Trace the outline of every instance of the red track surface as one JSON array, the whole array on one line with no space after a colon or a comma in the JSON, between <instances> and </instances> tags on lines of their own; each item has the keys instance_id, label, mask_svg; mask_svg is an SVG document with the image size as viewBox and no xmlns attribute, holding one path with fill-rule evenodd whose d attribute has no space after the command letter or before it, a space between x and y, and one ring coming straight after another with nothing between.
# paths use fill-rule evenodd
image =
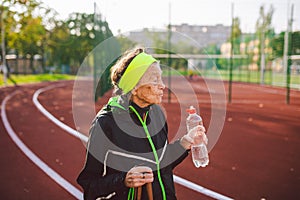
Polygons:
<instances>
[{"instance_id":1,"label":"red track surface","mask_svg":"<svg viewBox=\"0 0 300 200\"><path fill-rule=\"evenodd\" d=\"M210 153L210 165L203 169L197 169L192 165L191 158L188 158L175 169L175 174L209 189L235 199L300 199L300 162L299 158L300 146L300 91L291 91L291 105L285 105L285 89L256 86L258 85L233 84L232 104L227 104L225 123L222 134L217 143ZM52 123L33 105L32 98L33 93L38 89L50 84L43 83L18 87L0 88L0 98L1 102L6 96L16 90L21 91L7 102L6 109L9 121L14 130L23 142L48 165L76 187L80 189L75 180L83 164L85 155L85 148L83 143ZM75 199L71 195L54 182L37 167L17 148L8 135L1 120L0 124L1 136L0 143L1 147L0 156L1 160L0 171L0 191L1 199ZM56 117L68 125L74 128L72 109L72 92L73 82L62 82L66 85L44 92L38 97L41 104ZM204 84L199 80L191 82L198 96L205 125L209 125L211 113L210 94L198 86ZM180 112L177 102L169 104L164 104L167 113L170 130L170 138L177 131L180 120ZM206 196L176 184L177 195L179 200L190 199L212 199ZM96 104L97 111L107 99L103 98ZM87 125L83 130L87 129L89 125Z\"/></svg>"}]
</instances>

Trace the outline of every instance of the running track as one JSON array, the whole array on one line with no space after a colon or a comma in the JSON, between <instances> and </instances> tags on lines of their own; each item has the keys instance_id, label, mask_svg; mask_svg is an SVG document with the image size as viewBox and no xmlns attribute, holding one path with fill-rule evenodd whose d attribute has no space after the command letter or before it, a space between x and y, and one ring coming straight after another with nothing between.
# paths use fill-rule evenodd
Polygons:
<instances>
[{"instance_id":1,"label":"running track","mask_svg":"<svg viewBox=\"0 0 300 200\"><path fill-rule=\"evenodd\" d=\"M300 94L296 91L292 92L292 105L283 105L282 91L273 88L253 87L241 84L239 89L245 98L247 88L269 96L262 99L256 98L248 98L248 104L243 98L236 96L236 103L228 105L225 126L220 140L210 155L211 161L209 167L202 169L195 169L188 158L179 166L175 170L176 177L181 177L196 183L188 187L176 184L179 199L213 199L207 195L220 199L225 199L229 197L236 199L290 199L299 197L300 173L299 161L295 158L299 153L300 136L299 138ZM72 82L61 82L53 88L47 88L48 83L24 86L17 88L2 88L0 97L2 101L1 111L2 123L0 123L1 133L1 144L2 148L1 155L1 190L2 199L80 199L81 190L75 181L84 161L85 148L83 143L69 132L74 128L71 104ZM40 107L44 108L62 123L68 126L71 130L64 130L49 120L37 107L37 103L41 103ZM26 147L25 152L30 152L34 155L31 162L24 154L13 141L15 136L14 141ZM202 112L205 120L205 113L209 116L209 104L202 103ZM15 132L14 138L9 136L10 132ZM35 105L32 100L35 93L36 100ZM210 189L205 191L200 185ZM200 90L199 83L194 87ZM33 163L40 163L40 168ZM46 88L44 92L39 88ZM168 112L173 108L167 108Z\"/></svg>"}]
</instances>

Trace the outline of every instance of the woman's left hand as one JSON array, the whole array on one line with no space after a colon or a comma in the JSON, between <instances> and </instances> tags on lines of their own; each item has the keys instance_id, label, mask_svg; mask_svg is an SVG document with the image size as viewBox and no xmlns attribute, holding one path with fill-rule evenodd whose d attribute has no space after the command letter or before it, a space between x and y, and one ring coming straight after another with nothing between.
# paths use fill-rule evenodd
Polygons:
<instances>
[{"instance_id":1,"label":"woman's left hand","mask_svg":"<svg viewBox=\"0 0 300 200\"><path fill-rule=\"evenodd\" d=\"M124 182L127 187L138 187L144 185L144 184L153 182L154 179L152 170L150 167L144 166L138 166L130 169L126 175L125 181Z\"/></svg>"}]
</instances>

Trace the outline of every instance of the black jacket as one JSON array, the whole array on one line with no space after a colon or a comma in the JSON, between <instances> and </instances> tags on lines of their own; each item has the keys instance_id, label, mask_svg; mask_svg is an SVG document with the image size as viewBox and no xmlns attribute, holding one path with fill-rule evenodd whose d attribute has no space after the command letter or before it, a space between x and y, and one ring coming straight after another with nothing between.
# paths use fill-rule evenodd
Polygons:
<instances>
[{"instance_id":1,"label":"black jacket","mask_svg":"<svg viewBox=\"0 0 300 200\"><path fill-rule=\"evenodd\" d=\"M90 134L87 149L87 155L84 167L77 179L77 181L82 187L84 191L84 200L94 200L100 197L105 198L125 200L128 194L129 188L124 185L124 181L126 174L132 167L141 165L151 167L154 173L154 180L152 184L153 190L153 195L156 200L162 199L162 194L157 175L157 167L152 150L141 123L134 112L133 112L124 104L118 103L122 106L110 106L115 104L110 104L104 107L97 115L94 120L90 129ZM146 108L140 108L132 102L131 104L142 117L147 112L146 124L157 152L160 162L160 171L166 194L168 200L176 199L172 169L181 162L189 153L177 141L172 144L168 144L168 129L165 117L161 109L158 105L153 105ZM142 199L147 199L146 192L143 192Z\"/></svg>"}]
</instances>

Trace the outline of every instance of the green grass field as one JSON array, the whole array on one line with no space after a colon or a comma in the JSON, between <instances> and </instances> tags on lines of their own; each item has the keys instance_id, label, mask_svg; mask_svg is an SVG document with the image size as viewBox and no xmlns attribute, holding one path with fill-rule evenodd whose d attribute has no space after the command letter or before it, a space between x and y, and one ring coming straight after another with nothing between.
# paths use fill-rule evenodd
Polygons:
<instances>
[{"instance_id":1,"label":"green grass field","mask_svg":"<svg viewBox=\"0 0 300 200\"><path fill-rule=\"evenodd\" d=\"M14 82L19 85L22 84L32 83L43 82L53 81L64 80L74 80L76 76L72 75L60 74L38 74L36 75L11 75L9 80L8 78L7 81L7 85L14 85ZM3 74L1 74L0 77L0 86L5 86L3 78Z\"/></svg>"},{"instance_id":2,"label":"green grass field","mask_svg":"<svg viewBox=\"0 0 300 200\"><path fill-rule=\"evenodd\" d=\"M250 83L260 83L260 72L258 71L234 70L233 73L232 80L235 81ZM282 73L277 73L270 71L266 71L265 73L264 82L265 84L270 85L285 87L286 87L286 74ZM220 76L222 80L229 80L229 72L228 70L218 71L219 72L215 71L209 70L211 71L203 71L202 73L204 77L215 78L220 78ZM290 79L290 87L293 88L300 89L300 74L291 74Z\"/></svg>"},{"instance_id":3,"label":"green grass field","mask_svg":"<svg viewBox=\"0 0 300 200\"><path fill-rule=\"evenodd\" d=\"M11 75L11 79L7 79L7 85L14 85L13 80L19 85L21 84L42 82L64 80L73 80L77 77L75 75L57 74L39 74L35 75ZM260 72L256 71L237 70L233 71L233 76L232 80L235 81L250 83L260 83ZM264 84L277 86L286 87L286 74L282 73L274 73L268 70L265 74ZM207 78L211 78L220 79L225 81L229 81L229 70L206 70L204 71L199 71L198 74L203 76ZM300 74L295 74L291 73L290 86L291 88L300 89ZM188 73L186 70L182 70L176 71L177 70L171 71L171 76L175 76L180 74L183 75L187 75ZM3 78L3 74L0 74L0 87L5 86ZM163 70L163 76L168 76L168 71Z\"/></svg>"},{"instance_id":4,"label":"green grass field","mask_svg":"<svg viewBox=\"0 0 300 200\"><path fill-rule=\"evenodd\" d=\"M232 81L244 82L249 83L255 83L260 84L260 71L235 70L232 73ZM266 71L265 74L264 80L264 84L269 85L284 87L286 87L287 82L286 81L286 74L284 73L277 73L270 71ZM206 78L210 78L217 79L225 81L229 81L229 70L199 70L196 74L200 75ZM300 74L292 73L291 72L290 81L290 86L291 88L300 89ZM173 71L172 70L171 75L178 75L178 73L185 76L189 73L185 70L180 70L178 71ZM164 70L163 75L164 76L168 76L168 72Z\"/></svg>"}]
</instances>

